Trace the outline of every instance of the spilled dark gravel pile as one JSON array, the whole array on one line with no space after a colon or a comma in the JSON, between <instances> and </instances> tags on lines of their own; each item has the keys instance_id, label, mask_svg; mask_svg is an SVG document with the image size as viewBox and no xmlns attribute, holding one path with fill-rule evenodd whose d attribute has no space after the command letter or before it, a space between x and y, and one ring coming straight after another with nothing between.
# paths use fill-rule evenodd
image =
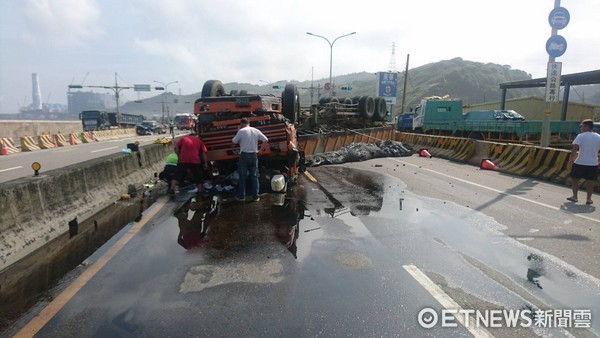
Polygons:
<instances>
[{"instance_id":1,"label":"spilled dark gravel pile","mask_svg":"<svg viewBox=\"0 0 600 338\"><path fill-rule=\"evenodd\" d=\"M314 155L309 163L309 166L315 166L331 164L340 164L350 162L358 162L368 160L373 158L390 157L396 157L411 156L414 152L411 146L397 141L388 140L384 141L379 141L373 144L361 143L352 143L336 151Z\"/></svg>"}]
</instances>

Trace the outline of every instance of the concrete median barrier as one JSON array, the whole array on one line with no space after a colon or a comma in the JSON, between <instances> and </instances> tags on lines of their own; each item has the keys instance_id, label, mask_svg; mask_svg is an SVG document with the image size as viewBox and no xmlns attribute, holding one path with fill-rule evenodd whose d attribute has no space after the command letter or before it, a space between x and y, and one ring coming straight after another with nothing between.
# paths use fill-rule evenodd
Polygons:
<instances>
[{"instance_id":1,"label":"concrete median barrier","mask_svg":"<svg viewBox=\"0 0 600 338\"><path fill-rule=\"evenodd\" d=\"M38 146L42 149L48 149L55 148L56 146L54 143L54 141L51 135L39 135L38 138Z\"/></svg>"},{"instance_id":2,"label":"concrete median barrier","mask_svg":"<svg viewBox=\"0 0 600 338\"><path fill-rule=\"evenodd\" d=\"M455 161L466 162L472 157L475 152L475 140L463 138L440 136L398 132L396 135L396 140L409 145L415 149L426 148L432 156L439 157Z\"/></svg>"},{"instance_id":3,"label":"concrete median barrier","mask_svg":"<svg viewBox=\"0 0 600 338\"><path fill-rule=\"evenodd\" d=\"M33 136L26 136L20 138L21 149L23 152L30 151L40 150L41 148L37 145L35 140Z\"/></svg>"},{"instance_id":4,"label":"concrete median barrier","mask_svg":"<svg viewBox=\"0 0 600 338\"><path fill-rule=\"evenodd\" d=\"M27 177L3 183L0 192L0 252L0 271L69 230L68 222L76 218L82 221L118 200L121 195L127 191L128 185L132 184L138 187L152 179L155 173L162 170L164 159L172 149L169 145L150 144L131 154L116 154L47 172L37 177Z\"/></svg>"},{"instance_id":5,"label":"concrete median barrier","mask_svg":"<svg viewBox=\"0 0 600 338\"><path fill-rule=\"evenodd\" d=\"M559 184L570 185L570 179L569 175L571 168L569 161L570 151L561 149L539 147L521 144L492 142L469 139L398 132L395 139L410 145L415 149L425 148L434 156L468 163L479 167L483 159L488 159L494 163L498 171L511 174L530 177ZM600 192L600 177L595 191Z\"/></svg>"},{"instance_id":6,"label":"concrete median barrier","mask_svg":"<svg viewBox=\"0 0 600 338\"><path fill-rule=\"evenodd\" d=\"M371 128L348 130L344 130L323 134L319 133L298 135L298 148L304 151L306 159L310 159L314 155L338 150L343 147L355 142L369 143L373 143L377 141L388 140L394 140L395 133L392 127L387 128Z\"/></svg>"},{"instance_id":7,"label":"concrete median barrier","mask_svg":"<svg viewBox=\"0 0 600 338\"><path fill-rule=\"evenodd\" d=\"M0 138L0 144L1 150L0 155L6 155L13 154L19 152L19 149L16 147L12 138Z\"/></svg>"}]
</instances>

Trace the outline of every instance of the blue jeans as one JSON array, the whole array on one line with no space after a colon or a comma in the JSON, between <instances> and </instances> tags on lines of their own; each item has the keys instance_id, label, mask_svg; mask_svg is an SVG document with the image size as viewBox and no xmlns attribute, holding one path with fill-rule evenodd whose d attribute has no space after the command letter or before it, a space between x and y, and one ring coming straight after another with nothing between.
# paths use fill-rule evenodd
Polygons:
<instances>
[{"instance_id":1,"label":"blue jeans","mask_svg":"<svg viewBox=\"0 0 600 338\"><path fill-rule=\"evenodd\" d=\"M258 171L258 157L256 153L240 153L239 164L238 170L239 176L238 198L245 198L246 184L246 177L249 170L249 177L251 189L252 197L254 198L258 197L259 192Z\"/></svg>"}]
</instances>

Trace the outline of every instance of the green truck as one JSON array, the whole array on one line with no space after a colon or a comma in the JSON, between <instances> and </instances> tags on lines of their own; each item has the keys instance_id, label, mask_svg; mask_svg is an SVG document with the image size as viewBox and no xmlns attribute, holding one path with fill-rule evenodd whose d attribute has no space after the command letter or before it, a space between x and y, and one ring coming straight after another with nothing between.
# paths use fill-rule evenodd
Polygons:
<instances>
[{"instance_id":1,"label":"green truck","mask_svg":"<svg viewBox=\"0 0 600 338\"><path fill-rule=\"evenodd\" d=\"M442 97L429 97L422 100L418 106L411 111L414 113L412 131L430 134L464 137L485 140L507 142L532 143L532 144L541 143L542 121L526 121L523 116L512 110L496 110L474 111L463 113L461 99ZM579 121L550 121L551 145L556 146L570 145L572 141L579 131Z\"/></svg>"}]
</instances>

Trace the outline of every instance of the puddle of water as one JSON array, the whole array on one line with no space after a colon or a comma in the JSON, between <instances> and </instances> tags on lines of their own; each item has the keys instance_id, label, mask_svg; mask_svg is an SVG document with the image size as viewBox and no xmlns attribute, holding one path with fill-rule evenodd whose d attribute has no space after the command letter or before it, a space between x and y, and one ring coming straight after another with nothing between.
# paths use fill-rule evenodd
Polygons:
<instances>
[{"instance_id":1,"label":"puddle of water","mask_svg":"<svg viewBox=\"0 0 600 338\"><path fill-rule=\"evenodd\" d=\"M506 277L513 283L508 287L533 295L550 309L579 309L590 310L595 314L600 313L600 281L557 258L526 245L533 237L510 238L500 231L507 228L485 214L455 203L416 195L407 190L404 183L395 178L369 172L369 178L362 177L353 169L342 167L329 167L318 172L326 179L328 191L321 187L333 207L324 209L327 215L342 221L356 237L377 237L377 228L384 225L395 228L394 233L399 231L406 236L400 246L406 247L403 252L427 271L436 272L446 277L451 287L459 288L479 298L507 308L517 309L528 303L511 291L488 282L489 286L484 287L482 271L467 261L458 258L466 267L460 270L456 265L456 259L448 259L439 255L455 256L466 255ZM364 186L365 190L356 189L346 192L337 190L335 180L353 181L348 186ZM369 200L377 200L378 195L382 198L366 214L351 212L360 209L359 205ZM600 332L600 320L592 323L594 332ZM469 275L468 269L480 277ZM540 229L531 229L530 233L536 233ZM376 238L382 242L386 239Z\"/></svg>"}]
</instances>

